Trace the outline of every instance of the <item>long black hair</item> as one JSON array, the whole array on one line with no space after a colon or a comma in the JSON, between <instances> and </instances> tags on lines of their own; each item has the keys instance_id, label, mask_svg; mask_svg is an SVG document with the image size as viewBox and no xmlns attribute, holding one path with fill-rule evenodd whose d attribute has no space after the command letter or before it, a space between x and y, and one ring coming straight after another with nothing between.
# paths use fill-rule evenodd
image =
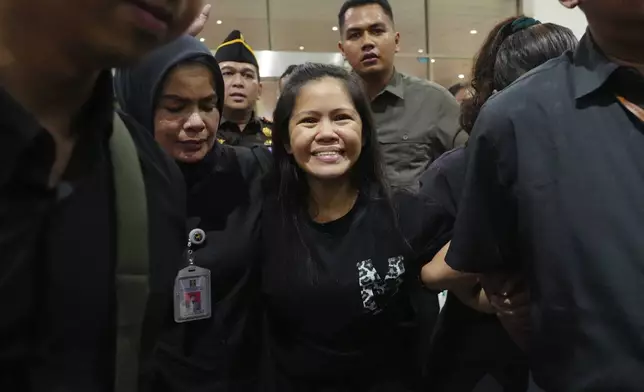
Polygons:
<instances>
[{"instance_id":1,"label":"long black hair","mask_svg":"<svg viewBox=\"0 0 644 392\"><path fill-rule=\"evenodd\" d=\"M462 103L461 125L466 132L470 133L473 127L482 106L495 92L503 89L530 70L552 59L560 56L565 52L576 48L578 41L574 34L570 29L556 24L548 23L543 24L534 19L522 16L507 19L496 25L489 34L476 57L472 73L473 77L472 82L473 95Z\"/></svg>"}]
</instances>

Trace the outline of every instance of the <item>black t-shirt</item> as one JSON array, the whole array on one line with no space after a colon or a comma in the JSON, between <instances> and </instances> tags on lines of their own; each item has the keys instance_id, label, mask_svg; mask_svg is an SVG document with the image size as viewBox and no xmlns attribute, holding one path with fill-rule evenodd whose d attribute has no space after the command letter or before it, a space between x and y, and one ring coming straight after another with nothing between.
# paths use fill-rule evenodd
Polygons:
<instances>
[{"instance_id":1,"label":"black t-shirt","mask_svg":"<svg viewBox=\"0 0 644 392\"><path fill-rule=\"evenodd\" d=\"M590 34L585 34L575 54L568 53L537 68L487 102L478 119L467 149L468 166L463 196L447 261L454 269L483 272L523 270L529 280L532 299L532 329L531 370L538 385L547 391L641 391L644 384L644 272L644 154L644 125L618 102L615 94L621 94L637 104L644 105L644 79L640 73L610 62L594 43Z\"/></svg>"},{"instance_id":2,"label":"black t-shirt","mask_svg":"<svg viewBox=\"0 0 644 392\"><path fill-rule=\"evenodd\" d=\"M84 109L85 117L79 119L79 135L68 167L58 187L52 191L48 186L48 179L55 156L53 139L32 116L4 91L0 90L0 105L3 115L0 125L0 146L2 161L0 169L0 293L3 315L0 319L0 391L113 391L116 336L115 259L116 224L111 156L109 149L113 115L111 77L108 70L100 79L93 97ZM150 276L150 293L142 338L141 372L144 380L151 376L153 364L149 356L165 325L172 323L172 283L184 249L181 240L185 227L184 213L185 195L179 170L161 151L154 140L127 116L122 116L136 145L148 197Z\"/></svg>"},{"instance_id":3,"label":"black t-shirt","mask_svg":"<svg viewBox=\"0 0 644 392\"><path fill-rule=\"evenodd\" d=\"M418 325L410 299L409 286L418 280L421 266L435 254L451 230L445 219L445 212L435 203L419 196L396 194L393 198L394 215L386 201L360 196L352 210L344 217L326 224L314 223L305 213L299 218L299 230L301 236L283 226L284 218L275 202L269 200L264 210L263 225L266 235L263 240L265 261L262 266L262 286L266 301L268 364L263 386L268 391L399 391L416 390L422 386L417 351L419 333Z\"/></svg>"},{"instance_id":4,"label":"black t-shirt","mask_svg":"<svg viewBox=\"0 0 644 392\"><path fill-rule=\"evenodd\" d=\"M188 231L198 227L206 232L206 238L203 244L195 247L195 264L211 271L211 293L212 315L209 319L190 322L175 327L180 331L178 340L163 342L157 350L159 361L164 364L163 379L154 391L172 390L235 391L253 391L257 389L257 381L261 351L261 318L259 297L260 289L259 264L260 258L260 215L263 199L262 180L271 158L267 150L262 147L248 148L217 145L201 163L190 165L180 165L188 186ZM193 365L176 366L183 361Z\"/></svg>"},{"instance_id":5,"label":"black t-shirt","mask_svg":"<svg viewBox=\"0 0 644 392\"><path fill-rule=\"evenodd\" d=\"M481 375L487 372L497 373L496 369L501 369L513 363L523 364L525 356L518 347L514 344L496 316L478 312L463 304L454 294L449 293L445 305L442 309L434 336L432 352L434 372L439 378L447 373L474 372ZM467 159L464 148L458 148L444 154L431 164L420 180L421 184L420 192L437 201L449 214L451 219L455 220L465 179Z\"/></svg>"}]
</instances>

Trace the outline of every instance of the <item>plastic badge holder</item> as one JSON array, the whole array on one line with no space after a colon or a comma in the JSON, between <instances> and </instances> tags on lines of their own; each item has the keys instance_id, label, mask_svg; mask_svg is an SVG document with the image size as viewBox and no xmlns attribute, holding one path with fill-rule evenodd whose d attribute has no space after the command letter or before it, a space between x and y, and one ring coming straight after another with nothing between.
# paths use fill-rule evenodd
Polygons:
<instances>
[{"instance_id":1,"label":"plastic badge holder","mask_svg":"<svg viewBox=\"0 0 644 392\"><path fill-rule=\"evenodd\" d=\"M188 252L188 261L189 265L184 269L180 270L175 280L174 293L174 318L177 323L206 319L211 317L211 273L208 269L199 267L194 264L193 252L191 248L192 244L199 245L205 241L205 233L199 229L194 229L189 233Z\"/></svg>"}]
</instances>

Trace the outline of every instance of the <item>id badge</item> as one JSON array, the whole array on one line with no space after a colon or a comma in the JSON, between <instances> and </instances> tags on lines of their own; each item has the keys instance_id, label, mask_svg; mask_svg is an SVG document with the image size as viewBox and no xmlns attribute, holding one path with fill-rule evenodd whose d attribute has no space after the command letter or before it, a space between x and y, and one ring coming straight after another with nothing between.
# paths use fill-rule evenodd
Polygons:
<instances>
[{"instance_id":1,"label":"id badge","mask_svg":"<svg viewBox=\"0 0 644 392\"><path fill-rule=\"evenodd\" d=\"M209 270L195 265L191 265L179 271L175 281L174 313L175 321L179 323L204 319L211 317L211 306L210 302L211 288L211 278Z\"/></svg>"}]
</instances>

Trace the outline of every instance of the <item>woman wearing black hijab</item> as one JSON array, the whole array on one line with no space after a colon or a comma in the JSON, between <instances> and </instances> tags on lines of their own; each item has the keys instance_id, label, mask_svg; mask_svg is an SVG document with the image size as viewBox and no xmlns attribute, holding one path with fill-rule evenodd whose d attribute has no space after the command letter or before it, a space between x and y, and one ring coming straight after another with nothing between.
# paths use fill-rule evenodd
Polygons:
<instances>
[{"instance_id":1,"label":"woman wearing black hijab","mask_svg":"<svg viewBox=\"0 0 644 392\"><path fill-rule=\"evenodd\" d=\"M258 258L259 219L262 195L260 182L270 158L261 146L252 149L223 146L217 142L216 134L220 122L224 96L224 84L219 66L209 50L193 37L185 36L149 55L134 68L117 71L115 81L116 95L121 108L151 132L161 147L174 158L184 174L188 192L188 231L197 228L205 232L205 241L194 249L194 264L210 271L210 302L212 310L209 318L179 324L170 319L156 350L154 391L173 390L246 391L255 390L257 363L259 359Z\"/></svg>"}]
</instances>

